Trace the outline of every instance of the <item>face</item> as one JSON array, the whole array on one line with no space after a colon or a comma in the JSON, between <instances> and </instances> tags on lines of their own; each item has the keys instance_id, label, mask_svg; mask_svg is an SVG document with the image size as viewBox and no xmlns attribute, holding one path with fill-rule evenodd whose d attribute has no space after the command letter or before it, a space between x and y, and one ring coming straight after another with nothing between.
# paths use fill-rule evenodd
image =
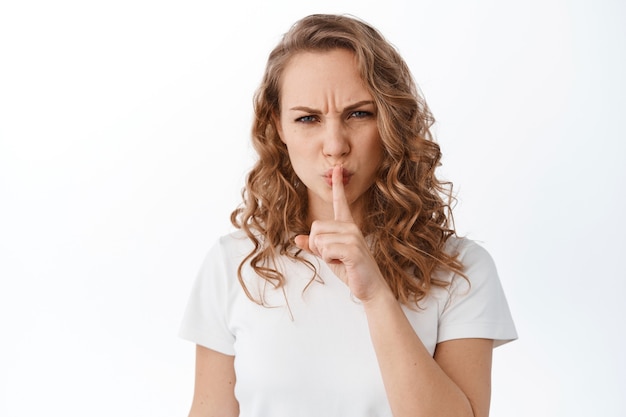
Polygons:
<instances>
[{"instance_id":1,"label":"face","mask_svg":"<svg viewBox=\"0 0 626 417\"><path fill-rule=\"evenodd\" d=\"M354 54L348 50L338 49L326 52L302 52L291 58L282 75L280 101L281 111L276 124L281 139L287 147L291 163L295 172L308 191L310 220L333 218L331 173L334 166L342 164L344 174L343 181L347 198L354 216L358 218L366 206L363 197L373 183L382 158L382 145L378 129L375 104L359 75Z\"/></svg>"}]
</instances>

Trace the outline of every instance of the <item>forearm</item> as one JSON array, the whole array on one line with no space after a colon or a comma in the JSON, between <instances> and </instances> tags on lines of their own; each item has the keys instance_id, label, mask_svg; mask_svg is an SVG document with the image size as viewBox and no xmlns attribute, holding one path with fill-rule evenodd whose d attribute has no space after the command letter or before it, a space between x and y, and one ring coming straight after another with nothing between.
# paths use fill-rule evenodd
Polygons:
<instances>
[{"instance_id":1,"label":"forearm","mask_svg":"<svg viewBox=\"0 0 626 417\"><path fill-rule=\"evenodd\" d=\"M377 357L383 380L394 417L415 416L431 417L436 416L473 417L472 407L466 395L445 373L429 353L407 319L400 305L389 291L364 303L372 341Z\"/></svg>"}]
</instances>

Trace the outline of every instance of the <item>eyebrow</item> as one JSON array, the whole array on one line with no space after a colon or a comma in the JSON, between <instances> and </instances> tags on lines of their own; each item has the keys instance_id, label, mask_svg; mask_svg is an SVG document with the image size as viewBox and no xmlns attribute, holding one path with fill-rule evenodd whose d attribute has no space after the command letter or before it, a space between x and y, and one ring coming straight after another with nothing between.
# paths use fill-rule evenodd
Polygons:
<instances>
[{"instance_id":1,"label":"eyebrow","mask_svg":"<svg viewBox=\"0 0 626 417\"><path fill-rule=\"evenodd\" d=\"M353 110L365 105L375 105L375 102L372 100L363 100L350 105L343 109L342 113ZM295 111L302 111L307 113L316 114L321 114L321 110L311 108L306 106L296 106L289 109Z\"/></svg>"}]
</instances>

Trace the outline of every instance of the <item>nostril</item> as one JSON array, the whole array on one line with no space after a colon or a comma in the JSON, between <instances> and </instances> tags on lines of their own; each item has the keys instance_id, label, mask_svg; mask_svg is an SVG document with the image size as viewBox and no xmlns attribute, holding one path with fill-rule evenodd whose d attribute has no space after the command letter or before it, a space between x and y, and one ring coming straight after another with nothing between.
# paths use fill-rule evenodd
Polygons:
<instances>
[{"instance_id":1,"label":"nostril","mask_svg":"<svg viewBox=\"0 0 626 417\"><path fill-rule=\"evenodd\" d=\"M335 139L333 140L329 140L325 142L322 150L325 156L344 156L350 153L351 149L350 145L349 145L348 141Z\"/></svg>"}]
</instances>

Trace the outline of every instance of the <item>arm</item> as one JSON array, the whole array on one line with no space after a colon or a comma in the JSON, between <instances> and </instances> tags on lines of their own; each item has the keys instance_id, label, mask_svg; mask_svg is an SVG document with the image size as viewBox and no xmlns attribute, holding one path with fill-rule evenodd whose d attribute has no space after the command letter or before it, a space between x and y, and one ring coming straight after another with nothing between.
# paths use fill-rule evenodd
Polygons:
<instances>
[{"instance_id":1,"label":"arm","mask_svg":"<svg viewBox=\"0 0 626 417\"><path fill-rule=\"evenodd\" d=\"M234 356L226 355L210 349L197 345L196 350L196 362L194 395L189 417L237 417L239 413L239 406L234 394L235 377L234 364Z\"/></svg>"},{"instance_id":2,"label":"arm","mask_svg":"<svg viewBox=\"0 0 626 417\"><path fill-rule=\"evenodd\" d=\"M353 220L343 188L340 167L333 171L333 199L334 221L317 221L312 224L310 236L302 235L295 237L296 245L323 259L341 280L349 286L353 295L363 303L373 344L389 401L395 417L411 416L436 417L487 417L489 412L491 369L491 360L493 341L488 339L460 339L438 343L433 359L414 330L384 279L359 229Z\"/></svg>"},{"instance_id":3,"label":"arm","mask_svg":"<svg viewBox=\"0 0 626 417\"><path fill-rule=\"evenodd\" d=\"M492 341L488 339L460 339L443 342L437 345L434 359L428 352L406 318L399 304L390 292L385 295L371 299L364 303L372 340L387 393L394 416L450 416L487 417L489 413L491 369Z\"/></svg>"}]
</instances>

